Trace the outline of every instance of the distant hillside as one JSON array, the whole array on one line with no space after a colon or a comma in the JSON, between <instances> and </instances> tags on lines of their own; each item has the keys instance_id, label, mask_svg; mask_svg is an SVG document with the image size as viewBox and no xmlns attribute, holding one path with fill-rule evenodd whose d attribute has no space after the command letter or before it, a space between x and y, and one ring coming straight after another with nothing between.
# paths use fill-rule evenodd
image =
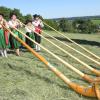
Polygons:
<instances>
[{"instance_id":1,"label":"distant hillside","mask_svg":"<svg viewBox=\"0 0 100 100\"><path fill-rule=\"evenodd\" d=\"M94 19L91 21L95 24L99 24L100 26L100 19Z\"/></svg>"},{"instance_id":2,"label":"distant hillside","mask_svg":"<svg viewBox=\"0 0 100 100\"><path fill-rule=\"evenodd\" d=\"M82 19L89 19L96 20L100 19L100 15L96 16L88 16L76 17L69 17L65 19L71 20ZM55 20L57 21L63 18L55 18L52 20Z\"/></svg>"}]
</instances>

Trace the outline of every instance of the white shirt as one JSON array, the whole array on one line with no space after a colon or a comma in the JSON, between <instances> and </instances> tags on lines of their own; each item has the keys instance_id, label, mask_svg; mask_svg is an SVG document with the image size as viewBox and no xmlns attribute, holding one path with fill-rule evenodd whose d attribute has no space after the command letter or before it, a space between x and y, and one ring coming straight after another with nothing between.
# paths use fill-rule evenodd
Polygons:
<instances>
[{"instance_id":1,"label":"white shirt","mask_svg":"<svg viewBox=\"0 0 100 100\"><path fill-rule=\"evenodd\" d=\"M25 31L30 33L35 31L35 28L32 26L26 26L25 29Z\"/></svg>"},{"instance_id":2,"label":"white shirt","mask_svg":"<svg viewBox=\"0 0 100 100\"><path fill-rule=\"evenodd\" d=\"M35 20L31 23L36 27L38 27L40 25L41 27L45 27L44 26L41 20L37 20L39 21Z\"/></svg>"},{"instance_id":3,"label":"white shirt","mask_svg":"<svg viewBox=\"0 0 100 100\"><path fill-rule=\"evenodd\" d=\"M33 31L31 30L27 27L25 27L25 31L31 33Z\"/></svg>"},{"instance_id":4,"label":"white shirt","mask_svg":"<svg viewBox=\"0 0 100 100\"><path fill-rule=\"evenodd\" d=\"M17 20L13 21L15 20L10 20L8 23L9 27L13 28L14 27L20 26L20 24Z\"/></svg>"}]
</instances>

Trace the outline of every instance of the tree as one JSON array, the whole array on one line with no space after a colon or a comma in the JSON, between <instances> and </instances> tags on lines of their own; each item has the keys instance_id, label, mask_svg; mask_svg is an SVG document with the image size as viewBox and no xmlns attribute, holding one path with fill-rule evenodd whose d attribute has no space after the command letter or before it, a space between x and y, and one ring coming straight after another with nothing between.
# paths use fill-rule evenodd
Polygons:
<instances>
[{"instance_id":1,"label":"tree","mask_svg":"<svg viewBox=\"0 0 100 100\"><path fill-rule=\"evenodd\" d=\"M0 9L0 13L4 14L5 19L8 20L11 12L12 10L8 8L1 6Z\"/></svg>"},{"instance_id":2,"label":"tree","mask_svg":"<svg viewBox=\"0 0 100 100\"><path fill-rule=\"evenodd\" d=\"M96 25L94 24L93 23L91 20L87 20L79 19L78 20L74 20L73 23L73 27L78 31L76 32L85 33L91 33L96 32Z\"/></svg>"},{"instance_id":3,"label":"tree","mask_svg":"<svg viewBox=\"0 0 100 100\"><path fill-rule=\"evenodd\" d=\"M57 30L59 30L59 27L58 22L55 21L50 19L44 19L44 22L51 26ZM52 30L52 29L45 25L44 28L46 30Z\"/></svg>"},{"instance_id":4,"label":"tree","mask_svg":"<svg viewBox=\"0 0 100 100\"><path fill-rule=\"evenodd\" d=\"M72 22L67 20L67 19L64 18L60 20L59 23L59 27L61 31L66 32L72 32L73 30Z\"/></svg>"},{"instance_id":5,"label":"tree","mask_svg":"<svg viewBox=\"0 0 100 100\"><path fill-rule=\"evenodd\" d=\"M32 20L32 18L31 14L28 14L24 17L26 22L26 20Z\"/></svg>"}]
</instances>

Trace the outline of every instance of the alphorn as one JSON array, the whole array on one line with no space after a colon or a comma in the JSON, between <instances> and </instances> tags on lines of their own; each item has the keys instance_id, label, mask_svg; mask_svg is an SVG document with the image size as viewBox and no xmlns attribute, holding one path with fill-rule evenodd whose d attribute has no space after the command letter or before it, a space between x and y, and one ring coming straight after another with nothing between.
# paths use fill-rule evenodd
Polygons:
<instances>
[{"instance_id":1,"label":"alphorn","mask_svg":"<svg viewBox=\"0 0 100 100\"><path fill-rule=\"evenodd\" d=\"M97 61L88 56L77 50L67 44L66 44L63 42L50 35L43 31L42 30L43 33L49 36L55 40L59 42L69 48L73 50L83 56L94 62L96 64L100 66L100 62ZM24 25L25 26L25 24L23 24L19 19L18 21Z\"/></svg>"},{"instance_id":2,"label":"alphorn","mask_svg":"<svg viewBox=\"0 0 100 100\"><path fill-rule=\"evenodd\" d=\"M47 49L43 46L39 44L29 37L19 30L15 28L14 27L15 30L22 34L27 38L34 43L38 45L43 49L50 54L55 58L65 65L67 67L75 72L79 75L84 79L89 82L94 82L94 79L89 76L88 75L83 73L74 67L70 64L66 62L62 59Z\"/></svg>"},{"instance_id":3,"label":"alphorn","mask_svg":"<svg viewBox=\"0 0 100 100\"><path fill-rule=\"evenodd\" d=\"M81 48L88 53L94 57L100 60L100 57L90 51L84 47L80 45L71 39L60 32L55 29L46 23L44 21L43 23L50 28L64 37L68 40L76 45Z\"/></svg>"},{"instance_id":4,"label":"alphorn","mask_svg":"<svg viewBox=\"0 0 100 100\"><path fill-rule=\"evenodd\" d=\"M42 32L50 37L55 40L69 48L81 55L90 60L96 64L100 66L100 62L99 62L88 56L79 51L67 44L66 44L63 42L57 39L49 34L45 33L47 32L42 31Z\"/></svg>"},{"instance_id":5,"label":"alphorn","mask_svg":"<svg viewBox=\"0 0 100 100\"><path fill-rule=\"evenodd\" d=\"M34 32L43 38L47 41L51 43L52 44L65 53L80 63L90 70L92 70L90 71L94 73L99 76L100 76L100 71L97 70L93 68L87 64L77 58L68 52L58 46L54 43L49 40L40 34L39 34L36 32ZM23 25L27 27L26 25L21 22ZM29 29L34 30L32 28ZM20 31L18 29L15 30ZM21 34L21 31L20 32Z\"/></svg>"},{"instance_id":6,"label":"alphorn","mask_svg":"<svg viewBox=\"0 0 100 100\"><path fill-rule=\"evenodd\" d=\"M48 68L53 72L61 79L75 91L80 94L84 96L91 97L97 97L97 93L98 94L100 95L100 90L99 92L97 87L96 89L94 85L93 85L90 87L91 86L87 87L81 86L73 82L69 79L62 73L48 62L46 59L36 52L29 46L24 42L16 35L11 31L3 25L2 25L15 39L16 37L17 42L18 41L24 46L34 55L48 67L46 68Z\"/></svg>"}]
</instances>

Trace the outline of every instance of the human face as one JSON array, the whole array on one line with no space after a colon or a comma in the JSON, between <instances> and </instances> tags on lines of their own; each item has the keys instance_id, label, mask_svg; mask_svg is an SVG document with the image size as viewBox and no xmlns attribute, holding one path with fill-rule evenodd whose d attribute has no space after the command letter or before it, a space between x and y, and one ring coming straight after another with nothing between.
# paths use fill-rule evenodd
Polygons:
<instances>
[{"instance_id":1,"label":"human face","mask_svg":"<svg viewBox=\"0 0 100 100\"><path fill-rule=\"evenodd\" d=\"M4 16L0 15L0 21L4 18L2 17Z\"/></svg>"},{"instance_id":2,"label":"human face","mask_svg":"<svg viewBox=\"0 0 100 100\"><path fill-rule=\"evenodd\" d=\"M30 26L33 24L30 22L29 21L27 25Z\"/></svg>"},{"instance_id":3,"label":"human face","mask_svg":"<svg viewBox=\"0 0 100 100\"><path fill-rule=\"evenodd\" d=\"M36 17L36 20L39 20L39 17Z\"/></svg>"},{"instance_id":4,"label":"human face","mask_svg":"<svg viewBox=\"0 0 100 100\"><path fill-rule=\"evenodd\" d=\"M14 15L10 18L13 20L16 20L17 19L16 15Z\"/></svg>"}]
</instances>

